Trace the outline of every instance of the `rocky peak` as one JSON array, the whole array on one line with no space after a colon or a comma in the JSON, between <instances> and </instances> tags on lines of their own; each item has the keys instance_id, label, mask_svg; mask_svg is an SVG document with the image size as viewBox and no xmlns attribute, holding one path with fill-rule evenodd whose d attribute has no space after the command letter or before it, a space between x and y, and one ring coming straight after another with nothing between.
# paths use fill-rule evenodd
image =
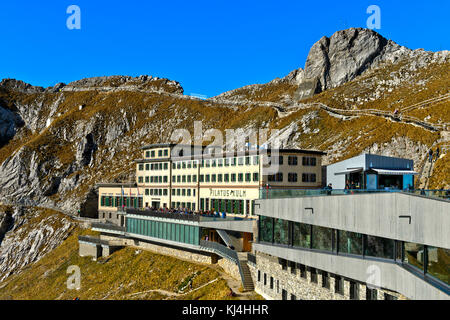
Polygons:
<instances>
[{"instance_id":1,"label":"rocky peak","mask_svg":"<svg viewBox=\"0 0 450 320\"><path fill-rule=\"evenodd\" d=\"M14 79L8 79L3 79L0 83L0 88L8 90L11 90L23 93L39 93L44 91L44 87L33 86L23 81Z\"/></svg>"}]
</instances>

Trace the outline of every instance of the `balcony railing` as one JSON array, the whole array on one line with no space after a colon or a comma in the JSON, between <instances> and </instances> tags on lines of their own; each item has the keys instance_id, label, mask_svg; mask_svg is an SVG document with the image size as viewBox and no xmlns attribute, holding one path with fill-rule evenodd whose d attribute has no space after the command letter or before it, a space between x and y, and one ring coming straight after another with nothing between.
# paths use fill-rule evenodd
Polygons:
<instances>
[{"instance_id":1,"label":"balcony railing","mask_svg":"<svg viewBox=\"0 0 450 320\"><path fill-rule=\"evenodd\" d=\"M343 195L366 194L392 193L401 192L414 194L432 198L437 198L450 200L450 190L410 190L388 189L377 189L375 190L363 189L297 189L260 189L260 199L294 198L301 197L306 197L334 195Z\"/></svg>"},{"instance_id":2,"label":"balcony railing","mask_svg":"<svg viewBox=\"0 0 450 320\"><path fill-rule=\"evenodd\" d=\"M143 209L141 210L137 209L133 209L127 208L126 211L127 214L132 214L151 217L156 217L170 219L189 221L198 222L200 221L200 216L195 214L178 213L172 212L164 212L160 211Z\"/></svg>"}]
</instances>

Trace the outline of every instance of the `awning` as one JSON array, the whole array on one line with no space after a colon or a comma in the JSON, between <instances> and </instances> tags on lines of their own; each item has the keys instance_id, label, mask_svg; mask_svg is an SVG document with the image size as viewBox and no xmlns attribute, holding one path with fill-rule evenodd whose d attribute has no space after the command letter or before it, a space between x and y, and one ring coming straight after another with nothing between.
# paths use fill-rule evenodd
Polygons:
<instances>
[{"instance_id":1,"label":"awning","mask_svg":"<svg viewBox=\"0 0 450 320\"><path fill-rule=\"evenodd\" d=\"M380 169L376 169L372 168L372 170L376 171L378 174L389 175L417 175L418 173L412 170L394 170Z\"/></svg>"},{"instance_id":2,"label":"awning","mask_svg":"<svg viewBox=\"0 0 450 320\"><path fill-rule=\"evenodd\" d=\"M347 169L340 172L336 172L335 175L349 174L352 173L359 172L363 171L363 168L361 167L357 168L347 168Z\"/></svg>"}]
</instances>

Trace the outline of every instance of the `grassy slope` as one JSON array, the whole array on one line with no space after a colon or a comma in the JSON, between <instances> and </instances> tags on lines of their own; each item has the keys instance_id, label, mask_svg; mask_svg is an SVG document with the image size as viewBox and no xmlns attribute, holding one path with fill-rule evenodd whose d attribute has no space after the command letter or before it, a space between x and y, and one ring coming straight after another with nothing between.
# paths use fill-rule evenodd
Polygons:
<instances>
[{"instance_id":1,"label":"grassy slope","mask_svg":"<svg viewBox=\"0 0 450 320\"><path fill-rule=\"evenodd\" d=\"M61 246L50 252L39 261L27 267L20 273L12 276L0 284L0 299L71 299L78 297L83 300L88 299L212 299L231 299L227 295L229 288L218 272L208 266L184 261L174 258L132 248L125 248L114 253L107 259L100 259L97 263L89 257L79 257L77 238L79 234L90 234L94 232L75 228ZM187 282L185 278L192 277L195 273L199 274L193 279L193 290L217 278L218 280L200 289L185 295L171 296L156 292L149 292L138 295L132 295L135 293L157 289L175 292ZM81 273L81 290L67 290L66 283L68 277L67 268L72 265L80 266ZM256 294L253 298L260 298Z\"/></svg>"}]
</instances>

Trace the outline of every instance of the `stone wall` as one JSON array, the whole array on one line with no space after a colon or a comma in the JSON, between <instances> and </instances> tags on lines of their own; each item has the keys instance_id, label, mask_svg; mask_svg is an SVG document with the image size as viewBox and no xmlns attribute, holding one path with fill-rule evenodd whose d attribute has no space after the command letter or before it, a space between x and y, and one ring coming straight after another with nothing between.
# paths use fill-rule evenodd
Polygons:
<instances>
[{"instance_id":1,"label":"stone wall","mask_svg":"<svg viewBox=\"0 0 450 320\"><path fill-rule=\"evenodd\" d=\"M256 292L267 299L281 300L284 289L286 293L286 299L315 300L348 300L351 298L350 287L356 288L355 298L359 300L366 300L366 285L362 283L354 281L350 279L342 278L343 289L340 293L336 291L336 277L341 278L337 275L326 273L326 277L322 277L322 271L317 269L312 269L305 266L305 271L303 275L298 264L293 265L287 262L285 267L282 266L276 257L257 252L256 255L256 265L252 263L248 264L250 269ZM397 293L380 289L375 289L377 301L385 299L385 293L400 300L405 298ZM264 276L266 279L264 284Z\"/></svg>"},{"instance_id":2,"label":"stone wall","mask_svg":"<svg viewBox=\"0 0 450 320\"><path fill-rule=\"evenodd\" d=\"M235 279L241 281L241 275L240 277L239 267L233 262L227 259L223 258L222 258L218 260L218 265L222 267L224 271Z\"/></svg>"}]
</instances>

